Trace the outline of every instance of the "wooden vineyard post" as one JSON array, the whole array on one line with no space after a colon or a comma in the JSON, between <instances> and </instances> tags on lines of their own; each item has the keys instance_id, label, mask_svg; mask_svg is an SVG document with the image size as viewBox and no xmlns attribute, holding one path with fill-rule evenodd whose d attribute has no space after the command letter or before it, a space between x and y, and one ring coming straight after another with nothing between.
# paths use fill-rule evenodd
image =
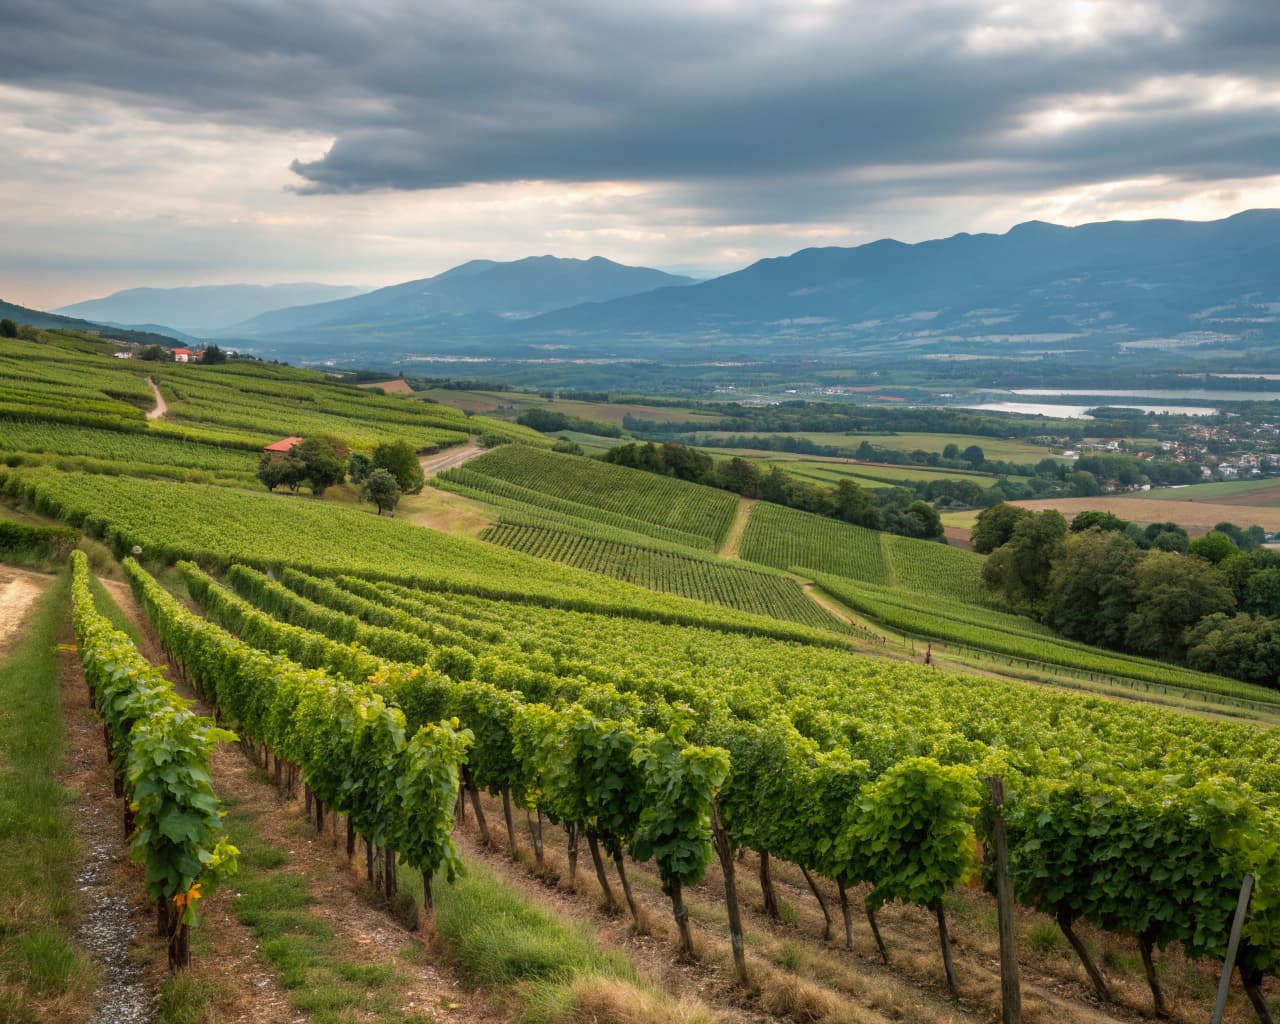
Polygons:
<instances>
[{"instance_id":1,"label":"wooden vineyard post","mask_svg":"<svg viewBox=\"0 0 1280 1024\"><path fill-rule=\"evenodd\" d=\"M1221 1024L1229 991L1231 975L1235 967L1242 930L1246 919L1251 898L1254 880L1252 873L1245 873L1231 929L1214 1011L1211 1024Z\"/></svg>"},{"instance_id":2,"label":"wooden vineyard post","mask_svg":"<svg viewBox=\"0 0 1280 1024\"><path fill-rule=\"evenodd\" d=\"M1004 782L1001 776L993 776L988 779L991 803L993 810L991 836L995 861L994 869L997 906L1001 973L1002 1024L1021 1024L1021 999L1014 916L1014 902L1009 867L1007 831L1002 811L1005 800Z\"/></svg>"},{"instance_id":3,"label":"wooden vineyard post","mask_svg":"<svg viewBox=\"0 0 1280 1024\"><path fill-rule=\"evenodd\" d=\"M711 806L713 834L723 873L734 963L739 983L745 987L748 981L743 932L736 888L736 871L728 838L720 818L717 801L713 798Z\"/></svg>"}]
</instances>

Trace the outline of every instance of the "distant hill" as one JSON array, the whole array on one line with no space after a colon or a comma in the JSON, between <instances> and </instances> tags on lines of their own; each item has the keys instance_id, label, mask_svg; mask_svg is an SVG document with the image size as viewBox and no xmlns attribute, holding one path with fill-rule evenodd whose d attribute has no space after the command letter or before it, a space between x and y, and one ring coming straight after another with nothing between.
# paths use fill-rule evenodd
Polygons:
<instances>
[{"instance_id":1,"label":"distant hill","mask_svg":"<svg viewBox=\"0 0 1280 1024\"><path fill-rule=\"evenodd\" d=\"M477 260L438 276L335 302L266 314L222 334L265 357L393 365L416 356L532 361L587 359L759 366L761 361L856 360L866 355L955 358L1061 355L1087 350L1113 354L1155 348L1207 356L1234 346L1280 346L1280 210L1255 210L1210 223L1163 220L1095 223L1071 228L1030 221L1002 234L964 234L910 245L887 239L860 246L806 249L701 283L599 260L573 261L545 257L505 264Z\"/></svg>"},{"instance_id":2,"label":"distant hill","mask_svg":"<svg viewBox=\"0 0 1280 1024\"><path fill-rule=\"evenodd\" d=\"M269 311L294 306L347 298L364 292L361 288L308 283L268 285L222 285L168 288L137 288L117 292L105 297L76 303L56 309L56 313L111 323L169 325L189 335L196 335L239 322Z\"/></svg>"},{"instance_id":3,"label":"distant hill","mask_svg":"<svg viewBox=\"0 0 1280 1024\"><path fill-rule=\"evenodd\" d=\"M113 340L139 343L144 345L159 344L169 348L178 347L183 339L154 330L99 323L37 310L0 300L0 318L9 318L20 324L26 324L43 329L61 329L93 333Z\"/></svg>"},{"instance_id":4,"label":"distant hill","mask_svg":"<svg viewBox=\"0 0 1280 1024\"><path fill-rule=\"evenodd\" d=\"M910 245L888 239L853 248L816 248L758 262L742 270L687 288L661 290L545 314L521 325L523 337L566 340L575 336L746 335L765 338L838 336L911 339L942 335L977 340L1038 335L1112 336L1118 341L1196 333L1280 338L1280 210L1256 210L1208 223L1161 220L1098 223L1068 228L1040 222L1023 223L1002 235L966 234Z\"/></svg>"},{"instance_id":5,"label":"distant hill","mask_svg":"<svg viewBox=\"0 0 1280 1024\"><path fill-rule=\"evenodd\" d=\"M218 332L223 337L254 338L306 330L310 338L328 331L346 340L354 329L376 334L409 333L425 325L446 324L457 318L476 317L496 330L504 319L518 319L585 302L598 302L666 286L685 286L693 280L647 268L625 266L597 256L586 260L540 256L509 262L473 260L436 276L383 288L357 297L265 313Z\"/></svg>"}]
</instances>

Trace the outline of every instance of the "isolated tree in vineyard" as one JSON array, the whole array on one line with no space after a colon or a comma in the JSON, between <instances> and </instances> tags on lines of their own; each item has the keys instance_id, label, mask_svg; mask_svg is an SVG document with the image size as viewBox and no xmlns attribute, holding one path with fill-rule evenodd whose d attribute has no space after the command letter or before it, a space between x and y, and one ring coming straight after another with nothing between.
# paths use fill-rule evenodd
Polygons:
<instances>
[{"instance_id":1,"label":"isolated tree in vineyard","mask_svg":"<svg viewBox=\"0 0 1280 1024\"><path fill-rule=\"evenodd\" d=\"M0 319L0 337L11 338L18 338L18 327L15 321L10 318Z\"/></svg>"},{"instance_id":2,"label":"isolated tree in vineyard","mask_svg":"<svg viewBox=\"0 0 1280 1024\"><path fill-rule=\"evenodd\" d=\"M299 464L302 478L309 483L313 494L320 495L331 486L341 482L345 477L347 453L336 439L324 437L306 438L288 453L287 460Z\"/></svg>"},{"instance_id":3,"label":"isolated tree in vineyard","mask_svg":"<svg viewBox=\"0 0 1280 1024\"><path fill-rule=\"evenodd\" d=\"M352 483L358 485L363 484L374 468L369 456L359 452L352 452L348 459L347 470L347 475Z\"/></svg>"},{"instance_id":4,"label":"isolated tree in vineyard","mask_svg":"<svg viewBox=\"0 0 1280 1024\"><path fill-rule=\"evenodd\" d=\"M372 471L365 480L361 489L362 496L365 500L375 504L379 515L386 511L393 511L401 498L401 490L396 479L388 470L379 468Z\"/></svg>"},{"instance_id":5,"label":"isolated tree in vineyard","mask_svg":"<svg viewBox=\"0 0 1280 1024\"><path fill-rule=\"evenodd\" d=\"M372 458L373 466L391 473L403 493L414 494L419 493L425 484L425 477L413 446L406 441L381 442L375 449Z\"/></svg>"}]
</instances>

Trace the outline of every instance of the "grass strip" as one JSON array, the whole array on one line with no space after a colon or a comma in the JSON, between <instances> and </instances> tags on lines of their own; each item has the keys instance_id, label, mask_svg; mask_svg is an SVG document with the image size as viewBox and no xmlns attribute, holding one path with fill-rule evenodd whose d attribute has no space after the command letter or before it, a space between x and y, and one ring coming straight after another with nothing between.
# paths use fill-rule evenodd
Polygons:
<instances>
[{"instance_id":1,"label":"grass strip","mask_svg":"<svg viewBox=\"0 0 1280 1024\"><path fill-rule=\"evenodd\" d=\"M57 643L68 638L69 573L63 571L35 606L22 634L0 666L0 1019L14 1024L65 1019L70 1005L90 995L95 972L90 959L73 945L72 938L76 924L76 841L70 808L74 796L55 779L64 755L59 679L61 666Z\"/></svg>"},{"instance_id":2,"label":"grass strip","mask_svg":"<svg viewBox=\"0 0 1280 1024\"><path fill-rule=\"evenodd\" d=\"M587 927L568 924L519 893L483 865L468 860L464 875L453 884L434 887L436 939L467 982L481 986L495 999L517 1003L519 1024L568 1024L588 1019L600 1024L706 1024L711 1015L699 1004L676 1001L642 982L624 952L604 949ZM408 870L400 874L400 889L421 902L421 881Z\"/></svg>"},{"instance_id":3,"label":"grass strip","mask_svg":"<svg viewBox=\"0 0 1280 1024\"><path fill-rule=\"evenodd\" d=\"M264 842L251 817L236 808L234 799L226 798L228 835L240 851L234 910L240 921L252 930L261 956L273 966L282 987L288 990L295 1009L311 1024L351 1024L356 1021L389 1024L426 1024L434 1019L428 1011L406 1014L398 1004L403 980L395 964L361 964L345 958L337 934L326 920L310 912L315 899L309 894L307 877L288 870L289 854Z\"/></svg>"}]
</instances>

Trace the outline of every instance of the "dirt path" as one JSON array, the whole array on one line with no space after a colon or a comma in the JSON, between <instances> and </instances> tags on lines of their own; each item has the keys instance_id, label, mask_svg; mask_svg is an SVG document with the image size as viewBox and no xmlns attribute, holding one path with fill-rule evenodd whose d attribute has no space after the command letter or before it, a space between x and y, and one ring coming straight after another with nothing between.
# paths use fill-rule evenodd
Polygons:
<instances>
[{"instance_id":1,"label":"dirt path","mask_svg":"<svg viewBox=\"0 0 1280 1024\"><path fill-rule=\"evenodd\" d=\"M16 637L36 602L51 583L51 577L10 566L0 565L0 655L5 651Z\"/></svg>"},{"instance_id":2,"label":"dirt path","mask_svg":"<svg viewBox=\"0 0 1280 1024\"><path fill-rule=\"evenodd\" d=\"M741 498L737 507L734 520L719 553L723 557L735 559L739 557L739 551L752 509L756 503L756 499Z\"/></svg>"},{"instance_id":3,"label":"dirt path","mask_svg":"<svg viewBox=\"0 0 1280 1024\"><path fill-rule=\"evenodd\" d=\"M477 443L470 442L460 448L451 448L444 451L423 457L419 460L425 476L429 478L448 469L454 468L488 451Z\"/></svg>"},{"instance_id":4,"label":"dirt path","mask_svg":"<svg viewBox=\"0 0 1280 1024\"><path fill-rule=\"evenodd\" d=\"M877 629L864 620L857 619L844 608L822 594L813 582L802 582L801 588L806 597L819 607L839 620L849 624L876 634L882 636Z\"/></svg>"},{"instance_id":5,"label":"dirt path","mask_svg":"<svg viewBox=\"0 0 1280 1024\"><path fill-rule=\"evenodd\" d=\"M154 420L164 418L168 410L167 404L157 385L151 377L148 375L145 379L151 390L155 398L156 403L154 407L146 413L146 420Z\"/></svg>"},{"instance_id":6,"label":"dirt path","mask_svg":"<svg viewBox=\"0 0 1280 1024\"><path fill-rule=\"evenodd\" d=\"M102 974L94 999L93 1024L119 1021L134 1024L152 1019L152 1000L163 973L147 970L147 960L165 961L163 950L154 958L146 950L148 924L153 921L141 869L130 862L122 826L122 803L114 794L101 725L92 706L77 655L73 650L63 652L60 685L66 763L57 780L74 795L72 812L77 841L77 942L91 953Z\"/></svg>"}]
</instances>

